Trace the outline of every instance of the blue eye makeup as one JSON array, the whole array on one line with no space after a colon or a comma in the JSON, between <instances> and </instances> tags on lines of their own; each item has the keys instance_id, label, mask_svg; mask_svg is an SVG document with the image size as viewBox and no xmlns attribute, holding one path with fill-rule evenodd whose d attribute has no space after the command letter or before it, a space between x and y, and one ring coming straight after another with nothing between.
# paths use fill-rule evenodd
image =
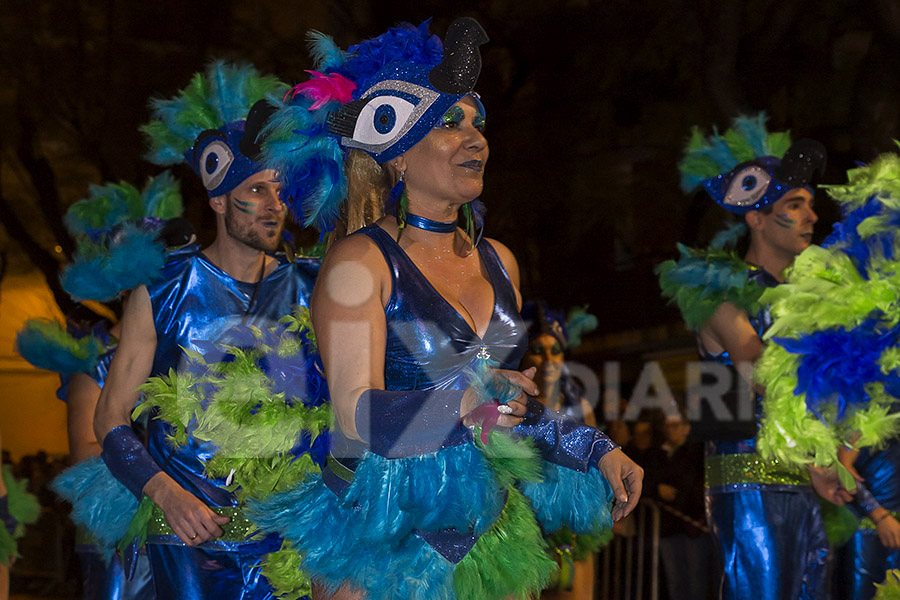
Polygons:
<instances>
[{"instance_id":1,"label":"blue eye makeup","mask_svg":"<svg viewBox=\"0 0 900 600\"><path fill-rule=\"evenodd\" d=\"M460 107L455 105L446 111L442 117L440 125L442 127L453 125L457 126L463 122L465 118L464 110Z\"/></svg>"},{"instance_id":2,"label":"blue eye makeup","mask_svg":"<svg viewBox=\"0 0 900 600\"><path fill-rule=\"evenodd\" d=\"M484 133L486 126L486 122L485 117L481 112L476 113L473 119L473 126L481 132Z\"/></svg>"}]
</instances>

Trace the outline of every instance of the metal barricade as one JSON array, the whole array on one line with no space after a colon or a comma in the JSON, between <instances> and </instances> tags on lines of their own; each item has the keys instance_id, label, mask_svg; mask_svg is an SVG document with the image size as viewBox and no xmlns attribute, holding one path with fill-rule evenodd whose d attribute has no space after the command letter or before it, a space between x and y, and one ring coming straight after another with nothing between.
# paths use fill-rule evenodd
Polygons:
<instances>
[{"instance_id":1,"label":"metal barricade","mask_svg":"<svg viewBox=\"0 0 900 600\"><path fill-rule=\"evenodd\" d=\"M617 532L613 539L599 555L600 575L595 596L598 600L659 600L659 562L660 510L655 502L648 500L641 500L633 513L617 524Z\"/></svg>"}]
</instances>

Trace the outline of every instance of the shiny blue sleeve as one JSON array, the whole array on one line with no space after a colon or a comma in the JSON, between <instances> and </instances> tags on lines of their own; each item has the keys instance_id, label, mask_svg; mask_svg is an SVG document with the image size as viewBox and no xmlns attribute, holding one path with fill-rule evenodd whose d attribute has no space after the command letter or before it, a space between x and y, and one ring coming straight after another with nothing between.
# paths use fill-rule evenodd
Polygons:
<instances>
[{"instance_id":1,"label":"shiny blue sleeve","mask_svg":"<svg viewBox=\"0 0 900 600\"><path fill-rule=\"evenodd\" d=\"M552 410L533 398L528 398L527 411L522 423L513 429L520 436L531 438L547 461L573 470L585 472L592 466L597 468L601 457L619 447L602 432L594 428L580 424L570 417Z\"/></svg>"}]
</instances>

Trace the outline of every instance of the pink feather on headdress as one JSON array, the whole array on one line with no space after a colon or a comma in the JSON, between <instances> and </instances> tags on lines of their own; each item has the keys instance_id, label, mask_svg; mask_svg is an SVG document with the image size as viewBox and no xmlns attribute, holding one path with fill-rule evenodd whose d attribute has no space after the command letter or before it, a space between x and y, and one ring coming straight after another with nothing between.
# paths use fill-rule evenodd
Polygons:
<instances>
[{"instance_id":1,"label":"pink feather on headdress","mask_svg":"<svg viewBox=\"0 0 900 600\"><path fill-rule=\"evenodd\" d=\"M314 77L308 81L298 84L291 88L285 96L285 100L289 98L294 99L299 93L315 101L307 110L316 110L328 102L335 101L345 103L352 100L352 93L357 87L354 82L340 74L336 73L328 75L315 71L305 71Z\"/></svg>"}]
</instances>

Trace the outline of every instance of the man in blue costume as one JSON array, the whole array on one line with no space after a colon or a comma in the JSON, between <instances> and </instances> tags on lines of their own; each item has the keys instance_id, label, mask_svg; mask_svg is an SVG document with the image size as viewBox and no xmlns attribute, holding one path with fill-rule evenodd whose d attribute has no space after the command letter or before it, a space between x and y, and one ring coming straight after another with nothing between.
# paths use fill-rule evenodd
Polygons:
<instances>
[{"instance_id":1,"label":"man in blue costume","mask_svg":"<svg viewBox=\"0 0 900 600\"><path fill-rule=\"evenodd\" d=\"M212 444L189 435L187 444L176 449L166 440L172 428L159 419L150 420L148 448L144 448L130 427L130 415L139 393L136 389L150 376L167 374L185 364L187 351L203 352L212 343L228 343L230 330L239 325L267 328L298 304L306 305L316 271L315 262L287 261L283 255L272 255L279 244L286 213L274 172L258 162L258 136L268 117L266 96L284 91L276 78L259 76L251 66L234 66L218 62L194 77L190 85L172 100L154 101L154 120L143 128L151 143L150 160L160 165L186 161L201 178L216 216L216 239L202 251L196 245L182 250L167 263L160 281L134 291L123 315L121 340L97 409L94 426L108 468L138 499L145 495L155 504L147 541L158 598L172 599L227 598L254 599L271 597L271 588L259 569L261 555L277 550L281 541L273 537L246 539L253 529L230 490L228 478L212 479L204 475L204 461L213 454Z\"/></svg>"},{"instance_id":2,"label":"man in blue costume","mask_svg":"<svg viewBox=\"0 0 900 600\"><path fill-rule=\"evenodd\" d=\"M750 232L749 248L741 259L726 246L737 236L720 234L706 252L682 248L679 262L669 261L660 267L662 290L677 302L688 326L696 331L700 360L715 362L745 374L763 351L762 334L771 324L771 314L758 301L764 289L778 285L795 257L809 246L817 217L813 209L813 192L809 183L816 171L824 170L825 152L820 143L805 139L792 144L788 133L767 133L764 115L737 118L728 132L705 137L696 129L680 165L683 189L687 193L699 186L719 205L740 216ZM778 599L785 600L826 598L825 565L828 550L820 510L810 482L823 497L840 504L850 499L831 472L815 470L800 472L774 460L766 460L756 453L755 427L759 417L759 402L755 414L742 426L721 422L707 446L706 475L708 519L725 568L720 597L730 599Z\"/></svg>"}]
</instances>

